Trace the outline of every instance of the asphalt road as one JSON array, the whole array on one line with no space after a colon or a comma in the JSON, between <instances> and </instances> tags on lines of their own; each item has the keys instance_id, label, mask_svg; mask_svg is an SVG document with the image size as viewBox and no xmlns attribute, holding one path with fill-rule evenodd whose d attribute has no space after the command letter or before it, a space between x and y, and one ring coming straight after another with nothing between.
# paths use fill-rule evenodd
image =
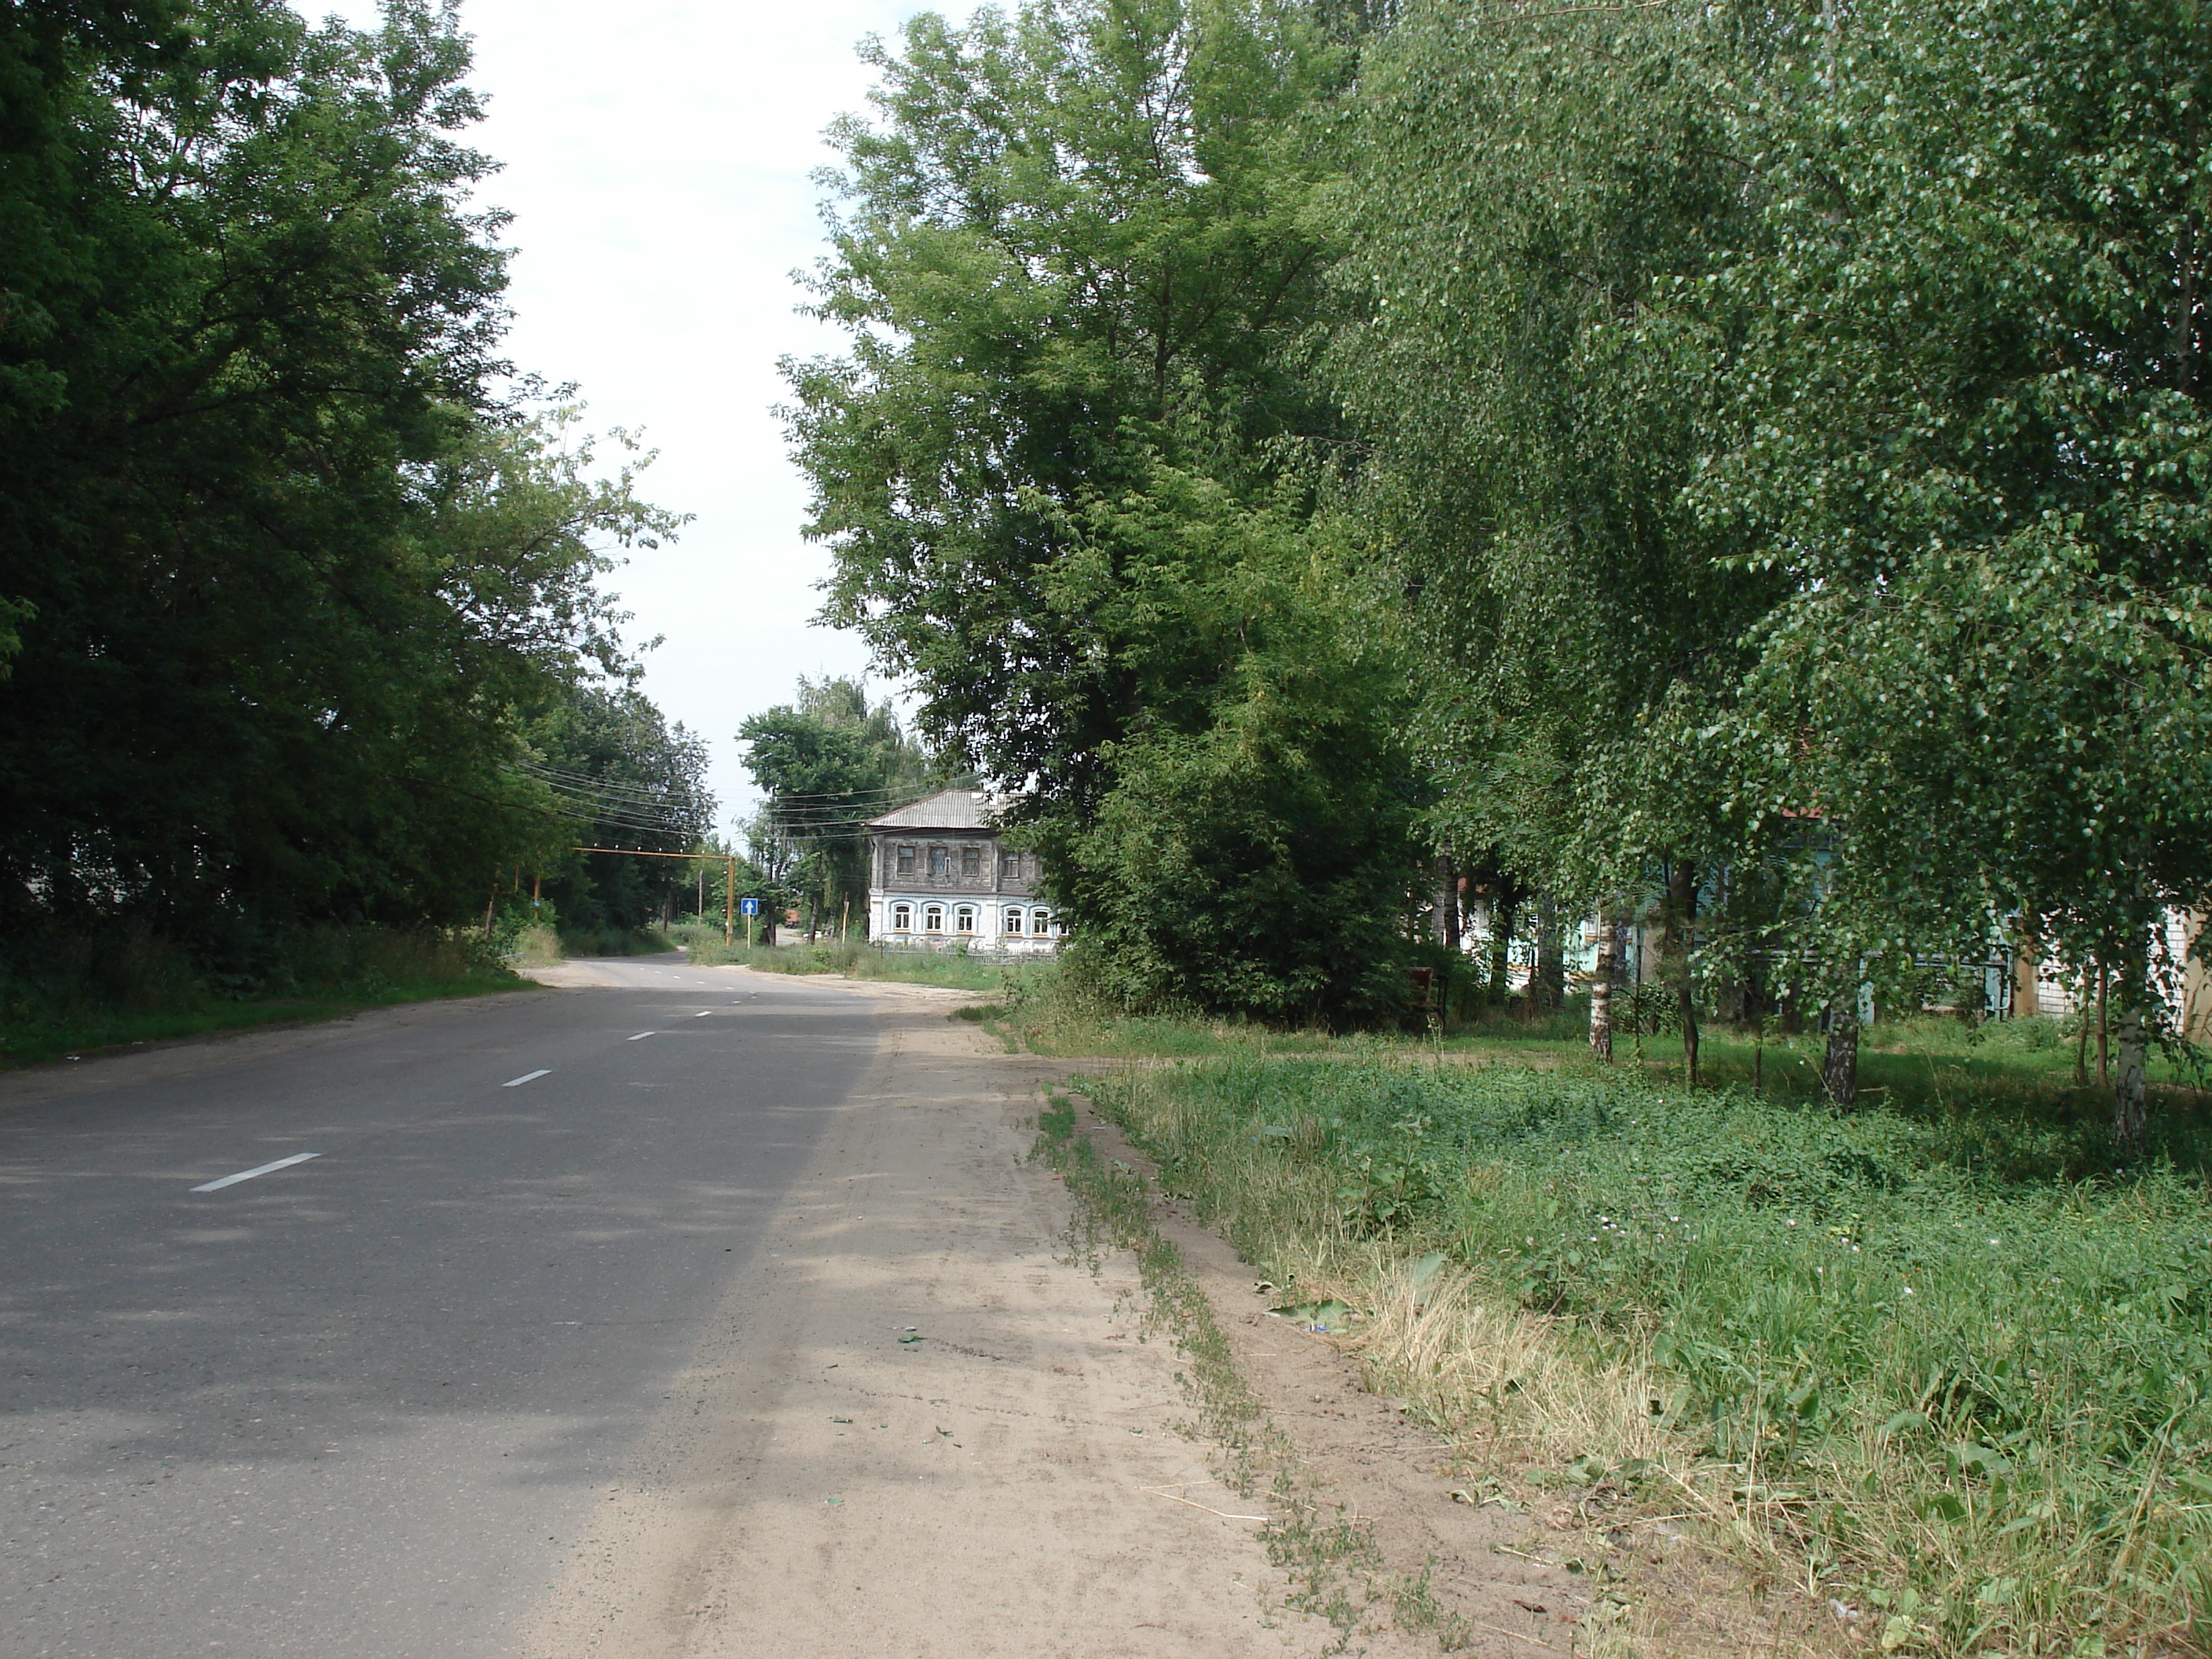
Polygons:
<instances>
[{"instance_id":1,"label":"asphalt road","mask_svg":"<svg viewBox=\"0 0 2212 1659\"><path fill-rule=\"evenodd\" d=\"M672 958L601 964L607 988L490 998L406 1018L372 1018L304 1045L236 1043L179 1075L103 1083L98 1062L61 1098L0 1097L0 1650L12 1656L483 1656L509 1652L518 1621L587 1532L595 1490L617 1474L828 1115L866 1072L876 1046L872 1005L838 989L687 969ZM204 1184L307 1152L313 1158L208 1191Z\"/></svg>"}]
</instances>

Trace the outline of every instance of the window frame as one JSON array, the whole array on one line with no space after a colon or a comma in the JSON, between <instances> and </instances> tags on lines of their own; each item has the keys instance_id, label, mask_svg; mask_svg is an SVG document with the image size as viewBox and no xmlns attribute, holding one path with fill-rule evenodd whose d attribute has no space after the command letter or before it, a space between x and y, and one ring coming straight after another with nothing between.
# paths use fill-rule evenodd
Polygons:
<instances>
[{"instance_id":1,"label":"window frame","mask_svg":"<svg viewBox=\"0 0 2212 1659\"><path fill-rule=\"evenodd\" d=\"M1007 907L1005 912L1003 931L1007 937L1024 936L1024 909L1018 905Z\"/></svg>"},{"instance_id":2,"label":"window frame","mask_svg":"<svg viewBox=\"0 0 2212 1659\"><path fill-rule=\"evenodd\" d=\"M952 930L955 936L973 937L977 932L977 907L970 903L954 906L953 912L954 925Z\"/></svg>"},{"instance_id":3,"label":"window frame","mask_svg":"<svg viewBox=\"0 0 2212 1659\"><path fill-rule=\"evenodd\" d=\"M910 875L916 872L916 847L911 843L902 843L896 846L894 851L894 874Z\"/></svg>"},{"instance_id":4,"label":"window frame","mask_svg":"<svg viewBox=\"0 0 2212 1659\"><path fill-rule=\"evenodd\" d=\"M945 931L945 906L938 903L930 903L922 908L923 924L921 931L928 934L942 934Z\"/></svg>"},{"instance_id":5,"label":"window frame","mask_svg":"<svg viewBox=\"0 0 2212 1659\"><path fill-rule=\"evenodd\" d=\"M914 906L908 902L898 902L890 907L890 931L896 933L909 933L913 931Z\"/></svg>"}]
</instances>

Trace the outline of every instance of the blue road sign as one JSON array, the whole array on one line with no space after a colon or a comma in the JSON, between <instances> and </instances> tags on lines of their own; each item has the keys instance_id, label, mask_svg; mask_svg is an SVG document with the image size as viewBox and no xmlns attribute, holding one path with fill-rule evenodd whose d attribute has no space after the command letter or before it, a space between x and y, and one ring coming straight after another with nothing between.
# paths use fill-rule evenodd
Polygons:
<instances>
[{"instance_id":1,"label":"blue road sign","mask_svg":"<svg viewBox=\"0 0 2212 1659\"><path fill-rule=\"evenodd\" d=\"M752 897L741 899L739 905L741 913L749 918L760 915L761 900Z\"/></svg>"}]
</instances>

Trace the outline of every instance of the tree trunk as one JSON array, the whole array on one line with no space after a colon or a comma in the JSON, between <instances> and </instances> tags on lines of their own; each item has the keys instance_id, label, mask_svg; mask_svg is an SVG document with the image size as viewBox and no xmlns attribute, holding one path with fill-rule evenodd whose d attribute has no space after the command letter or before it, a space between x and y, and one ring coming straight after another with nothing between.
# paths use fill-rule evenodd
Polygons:
<instances>
[{"instance_id":1,"label":"tree trunk","mask_svg":"<svg viewBox=\"0 0 2212 1659\"><path fill-rule=\"evenodd\" d=\"M1565 978L1563 945L1558 906L1547 895L1538 899L1537 955L1531 986L1531 1005L1542 1014L1555 1012L1563 1005Z\"/></svg>"},{"instance_id":2,"label":"tree trunk","mask_svg":"<svg viewBox=\"0 0 2212 1659\"><path fill-rule=\"evenodd\" d=\"M2097 1079L2100 1087L2111 1086L2110 1058L2109 988L2111 974L2101 963L2099 969L2097 994L2097 1049L2098 1060Z\"/></svg>"},{"instance_id":3,"label":"tree trunk","mask_svg":"<svg viewBox=\"0 0 2212 1659\"><path fill-rule=\"evenodd\" d=\"M2203 910L2191 910L2185 915L2183 989L2180 1036L2200 1044L2207 1040L2209 1026L2212 1026L2212 977L2209 977L2202 952L2205 945L2204 933L2209 915Z\"/></svg>"},{"instance_id":4,"label":"tree trunk","mask_svg":"<svg viewBox=\"0 0 2212 1659\"><path fill-rule=\"evenodd\" d=\"M1699 1085L1698 1051L1699 1042L1691 957L1694 946L1694 924L1698 882L1694 866L1686 860L1677 860L1669 865L1668 921L1670 943L1671 967L1678 998L1686 1080L1691 1089Z\"/></svg>"},{"instance_id":5,"label":"tree trunk","mask_svg":"<svg viewBox=\"0 0 2212 1659\"><path fill-rule=\"evenodd\" d=\"M2017 1018L2034 1017L2040 1012L2039 979L2041 949L2033 920L2023 915L2017 924L2013 968L2012 1017Z\"/></svg>"},{"instance_id":6,"label":"tree trunk","mask_svg":"<svg viewBox=\"0 0 2212 1659\"><path fill-rule=\"evenodd\" d=\"M1856 1066L1860 1031L1855 1007L1840 1001L1831 1003L1827 1010L1827 1039L1821 1074L1823 1097L1839 1109L1849 1109L1855 1103L1856 1086Z\"/></svg>"},{"instance_id":7,"label":"tree trunk","mask_svg":"<svg viewBox=\"0 0 2212 1659\"><path fill-rule=\"evenodd\" d=\"M1489 905L1491 976L1492 999L1502 1005L1510 996L1510 947L1516 921L1516 906L1502 890L1492 897Z\"/></svg>"},{"instance_id":8,"label":"tree trunk","mask_svg":"<svg viewBox=\"0 0 2212 1659\"><path fill-rule=\"evenodd\" d=\"M1433 863L1434 887L1432 920L1434 941L1446 951L1456 952L1460 945L1460 920L1456 872L1449 855L1438 854Z\"/></svg>"},{"instance_id":9,"label":"tree trunk","mask_svg":"<svg viewBox=\"0 0 2212 1659\"><path fill-rule=\"evenodd\" d=\"M1608 1066L1614 1060L1612 1006L1614 981L1620 968L1619 924L1615 917L1601 906L1598 921L1596 964L1590 984L1589 1046L1595 1056Z\"/></svg>"},{"instance_id":10,"label":"tree trunk","mask_svg":"<svg viewBox=\"0 0 2212 1659\"><path fill-rule=\"evenodd\" d=\"M2124 954L2107 977L2118 1042L2112 1080L2114 1107L2113 1128L2116 1146L2123 1160L2133 1163L2143 1154L2147 1125L2146 1073L2148 1036L2146 1012L2148 964L2139 933L2135 947ZM2105 1035L2100 1030L2100 1061Z\"/></svg>"},{"instance_id":11,"label":"tree trunk","mask_svg":"<svg viewBox=\"0 0 2212 1659\"><path fill-rule=\"evenodd\" d=\"M2119 1019L2118 1061L2114 1084L2114 1133L2116 1143L2123 1157L2130 1163L2142 1156L2147 1128L2146 1072L2146 1024L2141 1006L2130 1006L2123 1009Z\"/></svg>"}]
</instances>

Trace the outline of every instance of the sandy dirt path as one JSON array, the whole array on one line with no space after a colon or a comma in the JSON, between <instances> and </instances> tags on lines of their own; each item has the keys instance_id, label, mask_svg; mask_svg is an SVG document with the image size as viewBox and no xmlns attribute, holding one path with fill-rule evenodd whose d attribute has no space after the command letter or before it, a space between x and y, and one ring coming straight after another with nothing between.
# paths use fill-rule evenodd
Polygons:
<instances>
[{"instance_id":1,"label":"sandy dirt path","mask_svg":"<svg viewBox=\"0 0 2212 1659\"><path fill-rule=\"evenodd\" d=\"M1048 1172L1025 1164L1038 1081L1055 1063L993 1053L984 1036L945 1017L964 997L911 987L851 988L878 1000L881 1042L873 1070L823 1133L814 1161L769 1227L762 1255L741 1269L635 1460L553 1583L521 1648L532 1659L585 1656L1158 1656L1321 1653L1337 1633L1322 1621L1288 1612L1258 1535L1263 1507L1214 1480L1206 1445L1176 1431L1186 1411L1169 1346L1140 1339L1134 1270L1110 1258L1097 1274L1062 1260L1069 1200Z\"/></svg>"}]
</instances>

